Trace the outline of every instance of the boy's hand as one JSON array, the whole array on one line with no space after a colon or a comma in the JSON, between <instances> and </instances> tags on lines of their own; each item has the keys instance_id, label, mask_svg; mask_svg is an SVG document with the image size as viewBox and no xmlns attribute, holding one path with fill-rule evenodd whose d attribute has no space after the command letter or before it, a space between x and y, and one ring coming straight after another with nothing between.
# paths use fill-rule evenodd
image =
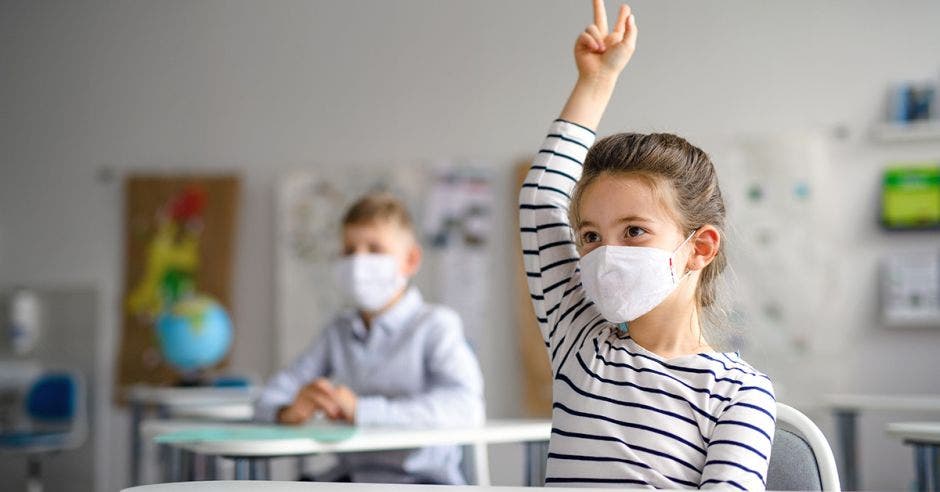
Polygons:
<instances>
[{"instance_id":1,"label":"boy's hand","mask_svg":"<svg viewBox=\"0 0 940 492\"><path fill-rule=\"evenodd\" d=\"M335 401L341 409L340 414L341 419L346 421L349 423L354 423L357 403L357 396L352 390L345 386L341 385L336 387L334 394Z\"/></svg>"},{"instance_id":2,"label":"boy's hand","mask_svg":"<svg viewBox=\"0 0 940 492\"><path fill-rule=\"evenodd\" d=\"M585 80L616 79L629 61L636 47L637 31L635 20L628 5L622 5L613 31L608 32L608 25L604 0L594 0L594 22L581 33L576 42L574 53L580 78Z\"/></svg>"},{"instance_id":3,"label":"boy's hand","mask_svg":"<svg viewBox=\"0 0 940 492\"><path fill-rule=\"evenodd\" d=\"M334 397L335 389L332 383L327 378L320 378L303 387L298 394L297 399L301 399L305 400L314 406L316 410L323 411L326 416L332 420L338 420L341 416L341 408L336 402Z\"/></svg>"},{"instance_id":4,"label":"boy's hand","mask_svg":"<svg viewBox=\"0 0 940 492\"><path fill-rule=\"evenodd\" d=\"M277 414L277 421L282 424L299 425L304 423L311 418L316 411L316 407L304 399L297 399L292 404L282 407Z\"/></svg>"},{"instance_id":5,"label":"boy's hand","mask_svg":"<svg viewBox=\"0 0 940 492\"><path fill-rule=\"evenodd\" d=\"M317 412L322 412L332 419L340 418L340 408L334 400L333 394L334 389L331 383L326 378L320 378L308 384L301 389L291 404L280 409L277 415L277 420L281 423L298 425L306 422Z\"/></svg>"},{"instance_id":6,"label":"boy's hand","mask_svg":"<svg viewBox=\"0 0 940 492\"><path fill-rule=\"evenodd\" d=\"M322 411L330 420L341 420L354 423L357 399L357 395L347 387L342 385L335 385L326 378L320 378L305 386L300 390L293 404L283 409L278 418L284 423L302 423L309 419L316 411Z\"/></svg>"}]
</instances>

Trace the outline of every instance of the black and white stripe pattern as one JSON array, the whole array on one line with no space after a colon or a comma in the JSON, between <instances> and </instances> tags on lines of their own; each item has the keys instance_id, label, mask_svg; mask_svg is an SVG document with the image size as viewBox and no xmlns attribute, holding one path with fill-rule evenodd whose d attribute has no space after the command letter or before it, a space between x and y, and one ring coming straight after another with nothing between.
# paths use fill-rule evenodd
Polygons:
<instances>
[{"instance_id":1,"label":"black and white stripe pattern","mask_svg":"<svg viewBox=\"0 0 940 492\"><path fill-rule=\"evenodd\" d=\"M581 165L596 136L590 129L559 120L554 123L531 168L520 193L520 230L529 290L554 374L553 428L546 481L548 485L616 486L670 488L735 488L751 490L764 488L775 423L776 406L771 381L733 353L697 354L666 360L644 349L602 317L581 288L578 254L567 215L571 194L581 174Z\"/></svg>"}]
</instances>

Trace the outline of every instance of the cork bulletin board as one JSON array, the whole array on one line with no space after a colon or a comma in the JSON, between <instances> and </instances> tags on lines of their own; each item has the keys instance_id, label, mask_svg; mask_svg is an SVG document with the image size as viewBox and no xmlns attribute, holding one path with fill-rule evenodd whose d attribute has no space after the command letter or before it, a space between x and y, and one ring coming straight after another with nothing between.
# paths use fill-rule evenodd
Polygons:
<instances>
[{"instance_id":1,"label":"cork bulletin board","mask_svg":"<svg viewBox=\"0 0 940 492\"><path fill-rule=\"evenodd\" d=\"M239 177L232 175L132 175L125 179L125 255L124 290L121 298L122 322L119 350L117 354L117 400L122 401L127 386L135 384L172 385L180 383L181 375L162 358L153 326L154 319L159 312L167 289L188 288L210 296L220 303L228 313L232 313L231 286L240 190ZM228 360L227 356L216 368L224 367Z\"/></svg>"}]
</instances>

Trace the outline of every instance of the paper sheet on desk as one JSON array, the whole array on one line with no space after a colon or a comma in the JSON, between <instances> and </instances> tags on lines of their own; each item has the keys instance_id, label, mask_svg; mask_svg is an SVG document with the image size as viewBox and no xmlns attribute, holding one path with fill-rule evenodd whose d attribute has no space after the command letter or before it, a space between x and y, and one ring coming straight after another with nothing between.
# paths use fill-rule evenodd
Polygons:
<instances>
[{"instance_id":1,"label":"paper sheet on desk","mask_svg":"<svg viewBox=\"0 0 940 492\"><path fill-rule=\"evenodd\" d=\"M155 438L157 443L239 441L291 439L311 439L322 442L335 442L348 439L355 435L357 428L350 426L320 426L288 427L271 425L273 426L256 426L240 428L236 427L207 427L182 430L160 435Z\"/></svg>"}]
</instances>

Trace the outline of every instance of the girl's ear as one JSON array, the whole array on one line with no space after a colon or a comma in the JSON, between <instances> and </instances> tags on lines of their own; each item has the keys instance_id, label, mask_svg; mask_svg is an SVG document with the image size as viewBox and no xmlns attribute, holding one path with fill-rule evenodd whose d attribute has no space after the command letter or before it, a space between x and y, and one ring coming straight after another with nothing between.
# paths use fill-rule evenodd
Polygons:
<instances>
[{"instance_id":1,"label":"girl's ear","mask_svg":"<svg viewBox=\"0 0 940 492\"><path fill-rule=\"evenodd\" d=\"M692 248L687 264L688 271L698 271L703 269L711 263L720 250L721 236L718 230L713 225L705 225L698 229L698 230L690 241Z\"/></svg>"}]
</instances>

